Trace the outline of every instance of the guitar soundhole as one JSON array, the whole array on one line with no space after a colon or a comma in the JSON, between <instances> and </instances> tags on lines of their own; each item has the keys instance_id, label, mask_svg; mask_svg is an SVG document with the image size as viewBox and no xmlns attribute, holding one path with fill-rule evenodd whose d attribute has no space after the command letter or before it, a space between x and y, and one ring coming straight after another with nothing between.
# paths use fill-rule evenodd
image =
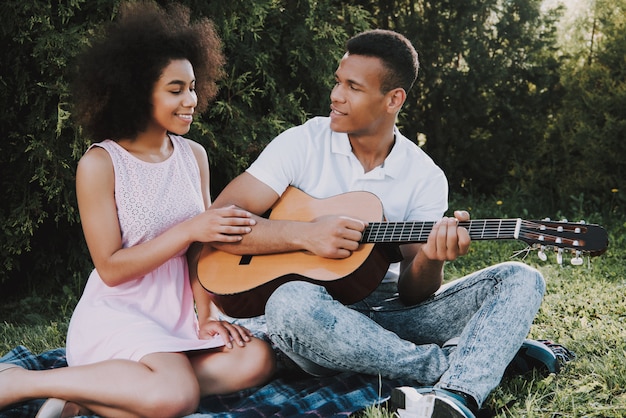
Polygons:
<instances>
[{"instance_id":1,"label":"guitar soundhole","mask_svg":"<svg viewBox=\"0 0 626 418\"><path fill-rule=\"evenodd\" d=\"M239 265L249 265L251 261L253 256L251 255L246 255L242 256L239 262Z\"/></svg>"}]
</instances>

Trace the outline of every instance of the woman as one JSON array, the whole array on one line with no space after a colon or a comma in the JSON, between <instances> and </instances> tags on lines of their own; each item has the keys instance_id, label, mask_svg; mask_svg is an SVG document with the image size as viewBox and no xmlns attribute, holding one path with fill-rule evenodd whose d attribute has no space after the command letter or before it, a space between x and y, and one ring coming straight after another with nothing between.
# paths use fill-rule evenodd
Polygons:
<instances>
[{"instance_id":1,"label":"woman","mask_svg":"<svg viewBox=\"0 0 626 418\"><path fill-rule=\"evenodd\" d=\"M120 17L81 57L74 92L76 115L86 132L99 142L93 144L79 161L76 177L77 198L84 234L95 267L72 317L67 338L68 368L32 372L10 364L0 367L0 408L30 399L49 398L37 416L69 416L89 412L104 416L179 416L194 413L203 395L231 392L266 382L274 371L274 359L270 347L243 327L212 319L207 309L209 296L196 281L189 278L186 253L193 242L236 242L255 225L248 212L234 208L210 209L208 157L201 145L180 136L188 132L195 113L203 110L216 92L216 82L224 61L219 40L210 21L204 19L190 25L189 11L177 6L166 12L150 2L123 5Z\"/></svg>"}]
</instances>

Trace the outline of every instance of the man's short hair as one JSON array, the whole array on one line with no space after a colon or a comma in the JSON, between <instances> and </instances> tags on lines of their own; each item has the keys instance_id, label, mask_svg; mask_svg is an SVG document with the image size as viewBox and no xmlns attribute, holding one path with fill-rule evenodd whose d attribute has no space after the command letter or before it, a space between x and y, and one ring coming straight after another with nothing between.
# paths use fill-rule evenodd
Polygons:
<instances>
[{"instance_id":1,"label":"man's short hair","mask_svg":"<svg viewBox=\"0 0 626 418\"><path fill-rule=\"evenodd\" d=\"M385 93L395 88L401 87L408 93L417 78L419 64L417 52L409 40L401 34L390 30L374 29L356 35L348 40L346 46L347 53L351 55L358 55L379 58L388 72L382 76L381 83L381 90Z\"/></svg>"}]
</instances>

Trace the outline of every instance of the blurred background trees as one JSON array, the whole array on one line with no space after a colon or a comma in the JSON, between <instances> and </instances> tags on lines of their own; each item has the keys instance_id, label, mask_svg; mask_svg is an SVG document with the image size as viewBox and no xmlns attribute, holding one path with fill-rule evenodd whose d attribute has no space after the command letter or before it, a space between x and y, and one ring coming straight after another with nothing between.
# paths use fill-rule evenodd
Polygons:
<instances>
[{"instance_id":1,"label":"blurred background trees","mask_svg":"<svg viewBox=\"0 0 626 418\"><path fill-rule=\"evenodd\" d=\"M421 71L398 122L405 135L419 143L447 173L453 194L521 198L528 214L539 216L577 211L617 215L624 207L626 100L626 0L598 0L583 4L583 13L562 19L567 9L537 0L475 0L430 2L422 0L363 0L347 3L334 0L256 0L244 2L181 0L192 9L192 16L209 16L219 29L228 61L218 97L205 115L195 121L189 136L204 145L210 157L213 195L245 168L277 133L314 115L327 115L334 71L346 40L357 32L374 27L394 29L410 38L420 53ZM75 286L77 295L92 266L82 238L74 194L75 164L90 143L73 122L67 86L73 58L101 24L116 16L119 0L4 0L0 6L0 106L0 180L2 187L0 259L0 295Z\"/></svg>"}]
</instances>

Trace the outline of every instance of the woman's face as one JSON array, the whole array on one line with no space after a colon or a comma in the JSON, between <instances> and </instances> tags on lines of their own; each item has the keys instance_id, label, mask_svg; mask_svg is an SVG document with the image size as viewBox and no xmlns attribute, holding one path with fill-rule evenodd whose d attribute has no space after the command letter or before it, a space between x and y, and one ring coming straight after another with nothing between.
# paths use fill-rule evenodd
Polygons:
<instances>
[{"instance_id":1,"label":"woman's face","mask_svg":"<svg viewBox=\"0 0 626 418\"><path fill-rule=\"evenodd\" d=\"M152 94L153 114L153 123L165 130L180 135L182 135L188 132L192 123L194 110L197 104L197 98L195 90L195 77L192 65L188 60L180 59L182 60L173 60L162 70L161 77L157 80Z\"/></svg>"}]
</instances>

